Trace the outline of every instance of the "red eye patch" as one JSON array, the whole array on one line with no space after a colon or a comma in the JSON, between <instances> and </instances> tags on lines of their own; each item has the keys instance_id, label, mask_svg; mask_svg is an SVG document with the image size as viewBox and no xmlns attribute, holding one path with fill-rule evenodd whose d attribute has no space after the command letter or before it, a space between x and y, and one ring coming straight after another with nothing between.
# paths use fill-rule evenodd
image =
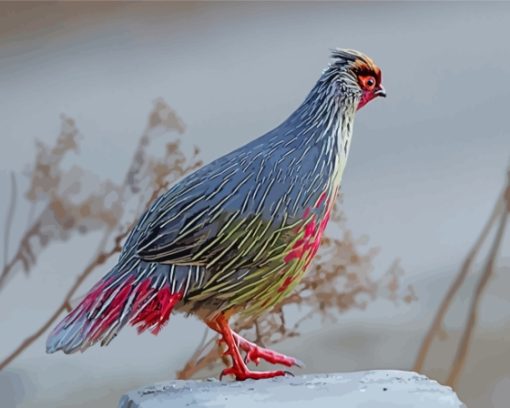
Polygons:
<instances>
[{"instance_id":1,"label":"red eye patch","mask_svg":"<svg viewBox=\"0 0 510 408\"><path fill-rule=\"evenodd\" d=\"M375 77L371 75L364 75L358 77L359 83L362 89L368 91L374 90L376 86L377 82Z\"/></svg>"}]
</instances>

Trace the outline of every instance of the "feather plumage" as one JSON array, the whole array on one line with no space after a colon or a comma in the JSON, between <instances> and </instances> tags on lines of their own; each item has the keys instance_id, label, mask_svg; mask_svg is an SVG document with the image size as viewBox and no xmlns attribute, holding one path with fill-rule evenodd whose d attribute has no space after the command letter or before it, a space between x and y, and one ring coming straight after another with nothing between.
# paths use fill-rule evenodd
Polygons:
<instances>
[{"instance_id":1,"label":"feather plumage","mask_svg":"<svg viewBox=\"0 0 510 408\"><path fill-rule=\"evenodd\" d=\"M157 330L167 320L172 308L198 314L203 318L232 310L239 310L252 315L260 313L275 304L290 292L302 276L317 250L339 187L350 146L354 116L362 93L356 78L356 71L374 69L375 65L367 56L351 50L334 50L332 61L301 106L280 125L259 138L199 169L183 179L155 201L130 234L115 268L92 290L92 294L57 327L48 341L48 351L62 349L67 352L83 349L100 340L106 343L128 322ZM153 299L143 301L149 292Z\"/></svg>"}]
</instances>

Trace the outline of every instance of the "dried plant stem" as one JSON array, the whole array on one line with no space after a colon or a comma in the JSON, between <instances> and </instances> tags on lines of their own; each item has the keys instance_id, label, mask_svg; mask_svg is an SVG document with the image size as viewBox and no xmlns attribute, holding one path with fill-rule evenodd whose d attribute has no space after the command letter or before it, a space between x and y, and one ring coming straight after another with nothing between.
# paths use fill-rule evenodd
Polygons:
<instances>
[{"instance_id":1,"label":"dried plant stem","mask_svg":"<svg viewBox=\"0 0 510 408\"><path fill-rule=\"evenodd\" d=\"M219 347L214 347L214 343L217 342L217 338L215 337L206 342L202 341L198 346L192 356L187 362L183 368L176 373L177 379L187 379L191 378L194 374L208 366L218 360L220 356ZM209 350L206 354L200 357L208 348ZM207 330L205 334L207 336Z\"/></svg>"},{"instance_id":2,"label":"dried plant stem","mask_svg":"<svg viewBox=\"0 0 510 408\"><path fill-rule=\"evenodd\" d=\"M41 336L46 332L46 331L57 319L61 313L65 309L62 304L45 323L36 331L32 335L28 337L10 354L2 361L0 363L0 370L4 369L7 366L25 350Z\"/></svg>"},{"instance_id":3,"label":"dried plant stem","mask_svg":"<svg viewBox=\"0 0 510 408\"><path fill-rule=\"evenodd\" d=\"M191 355L190 360L196 361L200 356L200 350L207 344L206 341L208 336L209 330L206 328L204 331L204 333L200 342L192 356Z\"/></svg>"},{"instance_id":4,"label":"dried plant stem","mask_svg":"<svg viewBox=\"0 0 510 408\"><path fill-rule=\"evenodd\" d=\"M72 287L70 288L61 304L51 316L40 328L27 338L10 354L0 363L0 371L8 365L41 336L58 318L63 311L69 311L72 298L85 280L97 267L105 263L113 255L121 251L121 241L126 238L134 224L134 222L129 225L120 233L115 237L114 246L106 252L103 247L77 278ZM147 208L154 199L168 186L168 182L162 181L152 192L144 207ZM110 234L112 230L106 230L105 235Z\"/></svg>"},{"instance_id":5,"label":"dried plant stem","mask_svg":"<svg viewBox=\"0 0 510 408\"><path fill-rule=\"evenodd\" d=\"M83 221L90 221L94 223L92 228L103 228L104 233L91 260L70 288L59 306L43 325L30 336L20 343L16 349L0 362L0 370L8 365L41 336L59 317L62 312L72 310L73 297L89 275L99 266L103 264L113 255L121 251L121 242L127 235L136 220L114 238L112 236L119 227L123 211L122 207L130 198L139 196L139 209L147 208L168 186L170 181L191 171L201 165L201 161L197 159L199 151L195 146L191 165L186 165L186 157L179 147L179 141L166 144L165 154L160 158L154 158L148 153L147 149L154 136L153 131L160 128L165 131L176 131L182 135L185 126L175 112L162 100L158 100L149 117L149 122L139 141L128 169L122 183L118 185L107 180L99 185L79 207L74 205L70 199L74 190L66 188L61 191L62 180L72 181L76 174L72 172L64 172L59 166L65 153L76 149L78 132L72 119L65 118L61 132L54 147L38 144L38 152L35 165L31 175L32 184L26 195L32 204L30 211L28 228L21 238L15 253L8 261L10 226L16 207L17 190L16 181L13 176L11 203L7 215L4 250L5 260L0 272L0 289L4 286L19 262L27 272L35 265L37 254L30 242L36 237L43 248L52 240L67 240L70 234L82 227L89 231ZM108 210L104 205L104 198L111 192L117 194L117 199ZM36 220L31 220L39 201L45 201L47 206ZM45 235L45 227L49 224L58 228L54 235ZM111 249L107 250L109 242L116 242ZM79 175L84 172L78 169Z\"/></svg>"},{"instance_id":6,"label":"dried plant stem","mask_svg":"<svg viewBox=\"0 0 510 408\"><path fill-rule=\"evenodd\" d=\"M123 181L119 189L117 201L122 202L124 199L125 193L127 188L129 184L128 175L129 177L130 168L128 168ZM143 134L141 138L139 139L138 144L135 150L131 163L134 163L136 158L137 154L139 154L145 143L147 143L147 134L148 130L146 129ZM98 253L100 253L102 247L104 248L115 228L110 228L105 231L98 247Z\"/></svg>"},{"instance_id":7,"label":"dried plant stem","mask_svg":"<svg viewBox=\"0 0 510 408\"><path fill-rule=\"evenodd\" d=\"M87 266L77 278L75 282L69 290L61 304L44 324L30 336L25 339L16 349L3 360L0 363L0 371L8 365L41 336L45 333L48 328L57 320L61 313L68 309L69 302L86 278L99 266L103 264L112 256L121 250L121 242L127 235L129 231L129 228L116 237L114 246L108 251L101 251Z\"/></svg>"},{"instance_id":8,"label":"dried plant stem","mask_svg":"<svg viewBox=\"0 0 510 408\"><path fill-rule=\"evenodd\" d=\"M423 341L417 356L413 369L414 371L421 372L432 343L435 337L440 333L445 316L450 307L453 298L460 288L465 280L477 255L486 239L496 220L503 210L503 197L500 197L497 202L490 217L477 240L465 259L460 270L455 279L449 288L447 293L444 297L430 327Z\"/></svg>"},{"instance_id":9,"label":"dried plant stem","mask_svg":"<svg viewBox=\"0 0 510 408\"><path fill-rule=\"evenodd\" d=\"M447 384L453 387L456 385L466 361L467 353L468 352L477 318L480 301L490 279L494 272L494 267L504 234L510 210L510 184L507 189L507 198L506 207L501 216L495 238L494 238L483 273L477 285L474 296L471 302L468 319L449 375L447 380Z\"/></svg>"},{"instance_id":10,"label":"dried plant stem","mask_svg":"<svg viewBox=\"0 0 510 408\"><path fill-rule=\"evenodd\" d=\"M4 264L3 268L5 269L8 263L7 259L8 259L10 236L10 232L14 216L16 203L17 193L17 186L15 174L14 172L11 172L11 193L10 198L11 198L9 206L7 213L5 230L4 231Z\"/></svg>"},{"instance_id":11,"label":"dried plant stem","mask_svg":"<svg viewBox=\"0 0 510 408\"><path fill-rule=\"evenodd\" d=\"M17 263L20 262L24 263L26 271L28 268L28 263L26 255L25 257L23 251L29 251L29 246L28 243L30 239L36 236L40 233L40 229L41 225L39 220L36 220L31 226L24 234L20 241L18 248L15 254L10 261L5 264L0 273L0 290L4 287L14 268ZM32 254L29 252L28 254L32 259Z\"/></svg>"}]
</instances>

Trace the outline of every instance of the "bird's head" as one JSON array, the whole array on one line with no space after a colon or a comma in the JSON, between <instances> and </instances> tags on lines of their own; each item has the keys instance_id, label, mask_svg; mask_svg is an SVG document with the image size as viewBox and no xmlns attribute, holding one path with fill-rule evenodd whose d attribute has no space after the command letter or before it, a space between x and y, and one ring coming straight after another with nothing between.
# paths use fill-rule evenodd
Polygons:
<instances>
[{"instance_id":1,"label":"bird's head","mask_svg":"<svg viewBox=\"0 0 510 408\"><path fill-rule=\"evenodd\" d=\"M386 97L386 93L382 83L382 78L381 69L374 63L372 59L360 52L354 50L342 49L336 49L332 51L332 60L329 69L337 74L343 94L354 96L357 101L357 108L358 110L376 97Z\"/></svg>"}]
</instances>

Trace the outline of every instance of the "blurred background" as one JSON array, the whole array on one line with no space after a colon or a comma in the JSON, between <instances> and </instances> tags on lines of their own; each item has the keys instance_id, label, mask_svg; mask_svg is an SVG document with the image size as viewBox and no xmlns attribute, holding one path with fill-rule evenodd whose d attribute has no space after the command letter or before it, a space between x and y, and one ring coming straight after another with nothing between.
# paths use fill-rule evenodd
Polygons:
<instances>
[{"instance_id":1,"label":"blurred background","mask_svg":"<svg viewBox=\"0 0 510 408\"><path fill-rule=\"evenodd\" d=\"M328 62L330 47L354 48L368 53L382 69L388 98L371 103L357 115L354 140L342 187L342 237L350 236L369 258L363 272L377 283L399 262L398 289L386 295L381 288L366 298L366 307L347 307L333 319L315 313L300 329L300 336L290 336L274 347L306 362L305 372L326 372L384 368L413 369L420 345L448 288L485 224L505 184L510 152L509 92L510 88L510 3L413 3L357 2L353 3L193 3L0 4L0 215L3 271L23 244L23 237L53 202L42 236L53 237L46 242L37 234L21 255L0 289L0 361L9 356L26 337L33 335L58 308L67 292L104 242L109 244L123 221L117 217L123 196L119 189L141 137L154 131L154 120L165 129L151 146L153 156L162 153L168 140L181 140L177 151L192 165L213 160L276 126L300 104ZM134 387L174 378L198 345L205 329L198 320L175 316L160 336L140 335L129 327L107 348L96 347L77 355L44 354L45 332L0 371L1 407L115 406L121 394ZM503 238L495 266L478 308L478 319L456 390L469 407L507 407L510 396L510 240ZM456 348L466 324L468 310L494 236L492 231L455 298L421 371L445 384L455 358ZM78 299L115 260L115 256L93 270L76 294ZM72 190L76 182L82 191L97 192L86 208L73 206L84 198ZM66 224L66 208L78 209L84 225ZM69 204L61 211L55 207L56 190ZM135 217L140 203L124 210L123 217ZM294 307L289 314L298 319L303 310ZM217 373L218 369L196 374L196 378ZM58 173L75 180L69 186ZM52 231L51 216L59 227Z\"/></svg>"}]
</instances>

